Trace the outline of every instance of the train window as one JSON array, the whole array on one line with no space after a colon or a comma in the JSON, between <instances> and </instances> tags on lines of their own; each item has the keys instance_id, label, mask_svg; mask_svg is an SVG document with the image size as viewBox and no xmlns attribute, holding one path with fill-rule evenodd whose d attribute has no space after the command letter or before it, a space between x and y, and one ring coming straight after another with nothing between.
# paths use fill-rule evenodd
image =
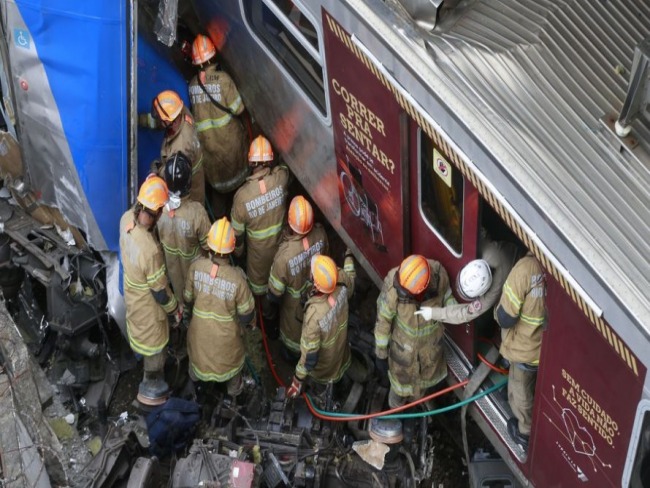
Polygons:
<instances>
[{"instance_id":1,"label":"train window","mask_svg":"<svg viewBox=\"0 0 650 488\"><path fill-rule=\"evenodd\" d=\"M629 486L646 488L650 488L650 413L648 410L648 401L640 402L640 409L643 416L639 426L639 417L632 436L632 442L636 442L637 446L633 464L631 468L629 482Z\"/></svg>"},{"instance_id":2,"label":"train window","mask_svg":"<svg viewBox=\"0 0 650 488\"><path fill-rule=\"evenodd\" d=\"M420 203L421 211L428 222L456 254L462 254L462 232L463 210L464 179L461 173L451 165L446 156L438 146L425 134L420 130L419 134L420 164Z\"/></svg>"},{"instance_id":3,"label":"train window","mask_svg":"<svg viewBox=\"0 0 650 488\"><path fill-rule=\"evenodd\" d=\"M322 62L317 32L314 25L291 0L244 0L243 4L247 20L265 45L275 54L276 58L287 70L298 84L325 116L326 106Z\"/></svg>"}]
</instances>

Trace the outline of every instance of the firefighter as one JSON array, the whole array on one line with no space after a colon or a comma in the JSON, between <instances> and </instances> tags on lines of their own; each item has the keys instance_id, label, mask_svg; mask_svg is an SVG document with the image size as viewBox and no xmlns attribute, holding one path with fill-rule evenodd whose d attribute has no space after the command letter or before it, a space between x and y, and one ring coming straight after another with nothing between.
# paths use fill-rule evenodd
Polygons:
<instances>
[{"instance_id":1,"label":"firefighter","mask_svg":"<svg viewBox=\"0 0 650 488\"><path fill-rule=\"evenodd\" d=\"M282 237L283 222L286 211L287 189L289 178L288 168L283 165L271 166L274 156L270 143L264 136L258 136L250 145L248 158L252 173L234 195L232 211L232 224L237 240L235 255L241 257L246 250L246 271L251 289L254 295L262 298L262 313L266 321L275 321L273 308L266 297L271 266Z\"/></svg>"},{"instance_id":2,"label":"firefighter","mask_svg":"<svg viewBox=\"0 0 650 488\"><path fill-rule=\"evenodd\" d=\"M246 157L248 135L242 122L241 116L245 108L238 90L230 76L222 70L216 61L216 49L209 37L199 34L192 44L192 62L198 69L197 75L193 77L189 85L189 93L199 139L204 153L204 165L205 177L209 187L217 193L212 199L215 203L212 208L217 217L225 215L232 200L233 193L244 181L250 172Z\"/></svg>"},{"instance_id":3,"label":"firefighter","mask_svg":"<svg viewBox=\"0 0 650 488\"><path fill-rule=\"evenodd\" d=\"M533 403L536 377L539 363L542 335L546 322L546 309L545 305L546 287L544 272L539 261L530 252L517 262L507 277L500 300L495 310L494 317L502 329L501 355L510 362L508 388L508 400L514 416L507 423L508 431L513 440L527 450L532 420Z\"/></svg>"},{"instance_id":4,"label":"firefighter","mask_svg":"<svg viewBox=\"0 0 650 488\"><path fill-rule=\"evenodd\" d=\"M164 178L164 164L175 152L181 152L191 161L192 169L192 182L190 194L191 199L203 205L205 198L205 186L202 149L197 134L194 119L177 93L171 90L165 90L157 95L153 101L152 113L156 116L165 129L165 133L161 149L160 162L151 170Z\"/></svg>"},{"instance_id":5,"label":"firefighter","mask_svg":"<svg viewBox=\"0 0 650 488\"><path fill-rule=\"evenodd\" d=\"M426 319L414 314L420 304L435 306L443 306L454 301L447 272L439 262L427 259L420 255L410 255L402 261L399 267L391 269L386 276L377 303L377 317L374 331L376 346L376 367L380 377L388 376L390 387L388 402L391 408L397 407L424 396L426 390L435 386L447 376L447 370L443 347L444 325L436 320Z\"/></svg>"},{"instance_id":6,"label":"firefighter","mask_svg":"<svg viewBox=\"0 0 650 488\"><path fill-rule=\"evenodd\" d=\"M289 354L299 358L303 311L301 299L309 284L311 258L314 254L328 254L328 239L324 228L318 223L314 224L313 208L307 199L302 196L297 196L291 201L288 212L288 219L289 228L285 230L283 240L275 256L271 269L268 284L268 299L272 302L280 304L280 317L279 321L280 339Z\"/></svg>"},{"instance_id":7,"label":"firefighter","mask_svg":"<svg viewBox=\"0 0 650 488\"><path fill-rule=\"evenodd\" d=\"M164 250L166 264L173 291L178 301L182 303L187 272L192 261L202 255L203 249L207 249L207 234L210 228L210 222L206 211L203 205L190 199L189 195L192 181L191 163L181 151L173 154L166 162L164 168L164 178L169 190L169 200L157 225L160 238Z\"/></svg>"},{"instance_id":8,"label":"firefighter","mask_svg":"<svg viewBox=\"0 0 650 488\"><path fill-rule=\"evenodd\" d=\"M443 307L439 305L434 307L424 306L416 313L420 315L426 320L442 321L449 324L461 324L475 320L490 310L496 305L501 295L503 285L519 254L517 246L511 242L499 241L492 241L482 229L479 244L479 252L480 258L469 262L459 272L456 282L456 291L464 303L456 303Z\"/></svg>"},{"instance_id":9,"label":"firefighter","mask_svg":"<svg viewBox=\"0 0 650 488\"><path fill-rule=\"evenodd\" d=\"M311 379L310 384L316 395L324 392L327 384L339 382L351 364L351 352L347 337L348 319L348 302L354 292L354 283L356 276L354 262L350 255L345 258L345 270L339 269L330 257L323 255L316 255L311 258L310 268L313 285L311 296L305 305L304 320L300 343L301 353L291 385L287 391L287 396L292 399L299 395L303 388L303 384L307 377Z\"/></svg>"},{"instance_id":10,"label":"firefighter","mask_svg":"<svg viewBox=\"0 0 650 488\"><path fill-rule=\"evenodd\" d=\"M243 270L230 264L229 257L235 247L235 236L229 220L224 216L213 224L208 234L207 243L212 252L209 258L201 258L193 262L190 266L184 291L186 318L191 317L187 338L189 361L189 376L194 381L226 383L228 394L234 397L240 394L243 388L243 382L241 372L245 362L244 327L254 323L255 317L254 301Z\"/></svg>"},{"instance_id":11,"label":"firefighter","mask_svg":"<svg viewBox=\"0 0 650 488\"><path fill-rule=\"evenodd\" d=\"M168 199L168 190L164 181L159 177L151 176L143 183L140 189L135 206L124 214L120 222L120 248L123 271L123 287L126 306L126 316L128 340L133 351L144 357L144 377L139 386L137 398L144 405L159 405L166 401L169 391L168 385L164 380L164 365L166 357L166 348L169 338L169 323L174 327L179 325L182 315L182 308L170 289L167 278L163 251L154 231L157 222Z\"/></svg>"}]
</instances>

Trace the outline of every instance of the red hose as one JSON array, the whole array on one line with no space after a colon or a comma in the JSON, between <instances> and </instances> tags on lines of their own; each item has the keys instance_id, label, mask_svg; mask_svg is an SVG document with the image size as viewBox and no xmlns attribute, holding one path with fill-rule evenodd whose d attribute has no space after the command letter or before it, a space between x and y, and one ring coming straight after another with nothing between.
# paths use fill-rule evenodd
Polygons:
<instances>
[{"instance_id":1,"label":"red hose","mask_svg":"<svg viewBox=\"0 0 650 488\"><path fill-rule=\"evenodd\" d=\"M273 376L278 384L279 385L286 388L286 386L276 372L275 368L268 344L262 312L260 301L261 300L257 300L259 321L262 334L263 343L266 354L268 364L271 370Z\"/></svg>"},{"instance_id":2,"label":"red hose","mask_svg":"<svg viewBox=\"0 0 650 488\"><path fill-rule=\"evenodd\" d=\"M470 381L468 379L461 382L404 405L387 410L369 414L346 417L332 417L318 413L314 408L306 394L302 394L311 413L319 419L337 422L345 422L370 419L399 412L420 404L464 386ZM264 322L259 301L258 302L258 312L261 331L268 364L277 383L283 387L287 387L279 377L276 371L270 351L267 340Z\"/></svg>"},{"instance_id":3,"label":"red hose","mask_svg":"<svg viewBox=\"0 0 650 488\"><path fill-rule=\"evenodd\" d=\"M504 375L506 375L510 372L507 369L501 368L488 361L481 353L477 353L478 358L491 369L494 371ZM497 347L494 340L479 336L477 340L483 343L488 344L496 348Z\"/></svg>"},{"instance_id":4,"label":"red hose","mask_svg":"<svg viewBox=\"0 0 650 488\"><path fill-rule=\"evenodd\" d=\"M309 409L314 416L322 420L348 422L350 421L365 420L377 417L388 415L402 411L442 395L464 386L470 381L465 379L464 381L444 389L436 392L407 404L387 410L369 414L346 417L333 417L321 414L316 411L306 395L303 392L303 396L307 403Z\"/></svg>"},{"instance_id":5,"label":"red hose","mask_svg":"<svg viewBox=\"0 0 650 488\"><path fill-rule=\"evenodd\" d=\"M494 371L504 375L508 375L510 370L504 369L493 364L486 359L482 354L478 353L477 354L478 358L491 369Z\"/></svg>"}]
</instances>

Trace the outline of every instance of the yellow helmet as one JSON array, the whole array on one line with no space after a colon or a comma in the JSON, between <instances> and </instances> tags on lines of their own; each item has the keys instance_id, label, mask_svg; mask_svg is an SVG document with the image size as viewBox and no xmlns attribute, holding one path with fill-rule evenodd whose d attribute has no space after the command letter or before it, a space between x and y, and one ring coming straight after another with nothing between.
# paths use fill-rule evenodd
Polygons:
<instances>
[{"instance_id":1,"label":"yellow helmet","mask_svg":"<svg viewBox=\"0 0 650 488\"><path fill-rule=\"evenodd\" d=\"M430 269L427 259L420 255L410 255L402 261L398 271L399 284L413 295L418 295L427 288L430 280Z\"/></svg>"},{"instance_id":2,"label":"yellow helmet","mask_svg":"<svg viewBox=\"0 0 650 488\"><path fill-rule=\"evenodd\" d=\"M200 65L206 63L216 55L216 50L215 46L209 37L199 34L196 37L192 45L192 65Z\"/></svg>"},{"instance_id":3,"label":"yellow helmet","mask_svg":"<svg viewBox=\"0 0 650 488\"><path fill-rule=\"evenodd\" d=\"M153 211L157 211L167 203L169 197L167 185L163 179L157 176L151 176L141 185L137 199L138 202L148 209Z\"/></svg>"},{"instance_id":4,"label":"yellow helmet","mask_svg":"<svg viewBox=\"0 0 650 488\"><path fill-rule=\"evenodd\" d=\"M309 233L313 226L314 220L313 209L310 203L302 196L300 195L293 198L290 204L288 214L288 223L292 230L298 234L303 235Z\"/></svg>"},{"instance_id":5,"label":"yellow helmet","mask_svg":"<svg viewBox=\"0 0 650 488\"><path fill-rule=\"evenodd\" d=\"M173 122L180 114L183 108L184 104L179 95L174 90L166 90L159 93L153 100L153 107L156 113L161 120L169 122Z\"/></svg>"},{"instance_id":6,"label":"yellow helmet","mask_svg":"<svg viewBox=\"0 0 650 488\"><path fill-rule=\"evenodd\" d=\"M235 249L235 234L230 223L226 217L222 217L222 218L213 223L208 233L207 242L209 248L216 253L221 254L229 254Z\"/></svg>"},{"instance_id":7,"label":"yellow helmet","mask_svg":"<svg viewBox=\"0 0 650 488\"><path fill-rule=\"evenodd\" d=\"M254 139L251 143L249 148L248 159L250 163L264 162L273 161L274 155L270 142L265 137L260 135Z\"/></svg>"},{"instance_id":8,"label":"yellow helmet","mask_svg":"<svg viewBox=\"0 0 650 488\"><path fill-rule=\"evenodd\" d=\"M322 293L329 294L335 290L338 278L338 269L334 261L330 257L318 254L312 257L311 264L311 274L315 288Z\"/></svg>"}]
</instances>

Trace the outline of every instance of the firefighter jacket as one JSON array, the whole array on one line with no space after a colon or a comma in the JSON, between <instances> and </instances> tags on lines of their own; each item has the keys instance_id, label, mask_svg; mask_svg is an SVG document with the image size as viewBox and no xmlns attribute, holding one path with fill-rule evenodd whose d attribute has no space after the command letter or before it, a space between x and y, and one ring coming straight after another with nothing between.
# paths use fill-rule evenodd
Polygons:
<instances>
[{"instance_id":1,"label":"firefighter jacket","mask_svg":"<svg viewBox=\"0 0 650 488\"><path fill-rule=\"evenodd\" d=\"M248 177L246 181L237 191L234 196L231 217L232 226L237 237L237 246L234 253L239 256L243 253L244 239L244 233L247 253L247 264L246 271L253 294L258 295L266 295L271 265L278 249L282 234L283 223L286 212L287 189L289 178L289 172L287 166L282 165L272 168L264 167Z\"/></svg>"},{"instance_id":2,"label":"firefighter jacket","mask_svg":"<svg viewBox=\"0 0 650 488\"><path fill-rule=\"evenodd\" d=\"M184 107L181 113L182 120L177 130L173 132L169 129L166 130L161 149L161 164L159 170L159 176L164 179L164 169L166 160L173 154L180 151L192 162L192 176L190 196L191 199L203 205L205 197L204 163L202 151L197 134L194 121L188 109Z\"/></svg>"},{"instance_id":3,"label":"firefighter jacket","mask_svg":"<svg viewBox=\"0 0 650 488\"><path fill-rule=\"evenodd\" d=\"M198 379L204 381L226 382L242 370L245 360L244 327L254 320L254 300L247 283L245 274L240 268L230 265L228 259L214 257L212 258L200 258L191 264L189 270L184 291L185 306L192 306L192 318L188 330L187 341L190 366Z\"/></svg>"},{"instance_id":4,"label":"firefighter jacket","mask_svg":"<svg viewBox=\"0 0 650 488\"><path fill-rule=\"evenodd\" d=\"M454 301L447 272L441 264L434 260L428 260L431 276L428 287L423 293L421 302L410 296L407 292L396 287L396 275L398 267L391 269L385 278L377 303L377 318L374 331L376 346L375 352L378 359L388 359L389 367L389 378L392 390L399 396L420 398L425 389L435 385L446 377L447 371L443 344L444 324L436 320L425 321L422 317L414 314L420 306L443 306Z\"/></svg>"},{"instance_id":5,"label":"firefighter jacket","mask_svg":"<svg viewBox=\"0 0 650 488\"><path fill-rule=\"evenodd\" d=\"M123 269L123 287L126 309L126 318L128 339L132 350L144 356L151 356L162 352L168 343L169 335L168 314L174 313L179 303L169 288L164 261L163 251L155 233L136 223L134 212L130 208L120 219L120 250ZM160 305L154 297L156 292L167 301Z\"/></svg>"},{"instance_id":6,"label":"firefighter jacket","mask_svg":"<svg viewBox=\"0 0 650 488\"><path fill-rule=\"evenodd\" d=\"M272 265L268 283L269 292L278 297L282 297L279 324L281 340L286 347L299 354L303 315L303 309L300 298L309 286L310 268L311 259L315 254L328 254L328 241L326 233L322 225L316 223L308 234L301 235L286 231Z\"/></svg>"},{"instance_id":7,"label":"firefighter jacket","mask_svg":"<svg viewBox=\"0 0 650 488\"><path fill-rule=\"evenodd\" d=\"M354 293L354 271L350 277L344 270L339 269L336 289L329 295L318 294L311 297L307 302L305 308L303 327L300 342L301 355L295 370L295 376L301 380L305 379L308 375L318 383L338 382L351 365L351 354L348 339L348 301Z\"/></svg>"},{"instance_id":8,"label":"firefighter jacket","mask_svg":"<svg viewBox=\"0 0 650 488\"><path fill-rule=\"evenodd\" d=\"M544 273L540 263L532 254L528 254L518 261L510 273L503 287L503 292L498 306L495 311L495 319L503 326L502 333L502 341L500 352L503 357L514 363L522 363L537 364L539 361L542 337L542 333L546 323L546 309L545 305L546 287ZM499 319L499 310L515 321L514 326L506 328Z\"/></svg>"},{"instance_id":9,"label":"firefighter jacket","mask_svg":"<svg viewBox=\"0 0 650 488\"><path fill-rule=\"evenodd\" d=\"M192 261L202 255L202 248L207 250L207 234L210 228L210 222L205 208L199 203L191 200L187 197L183 197L180 205L177 209L169 211L166 208L157 224L158 232L165 256L165 260L168 274L174 293L179 301L183 301L183 292L186 280L187 272Z\"/></svg>"},{"instance_id":10,"label":"firefighter jacket","mask_svg":"<svg viewBox=\"0 0 650 488\"><path fill-rule=\"evenodd\" d=\"M210 65L191 80L189 87L189 93L198 135L204 155L204 163L205 177L209 185L217 191L223 193L229 193L238 188L249 174L249 167L247 159L248 135L242 122L237 116L242 113L245 108L237 88L229 75L214 65ZM215 105L212 99L229 110L225 111Z\"/></svg>"},{"instance_id":11,"label":"firefighter jacket","mask_svg":"<svg viewBox=\"0 0 650 488\"><path fill-rule=\"evenodd\" d=\"M492 282L490 288L481 296L470 303L454 303L443 308L435 307L432 311L432 319L451 324L460 324L469 322L476 319L496 305L501 295L501 291L504 283L517 258L518 250L514 244L509 242L494 241L484 238L480 247L480 258L486 260L491 269L492 275Z\"/></svg>"}]
</instances>

